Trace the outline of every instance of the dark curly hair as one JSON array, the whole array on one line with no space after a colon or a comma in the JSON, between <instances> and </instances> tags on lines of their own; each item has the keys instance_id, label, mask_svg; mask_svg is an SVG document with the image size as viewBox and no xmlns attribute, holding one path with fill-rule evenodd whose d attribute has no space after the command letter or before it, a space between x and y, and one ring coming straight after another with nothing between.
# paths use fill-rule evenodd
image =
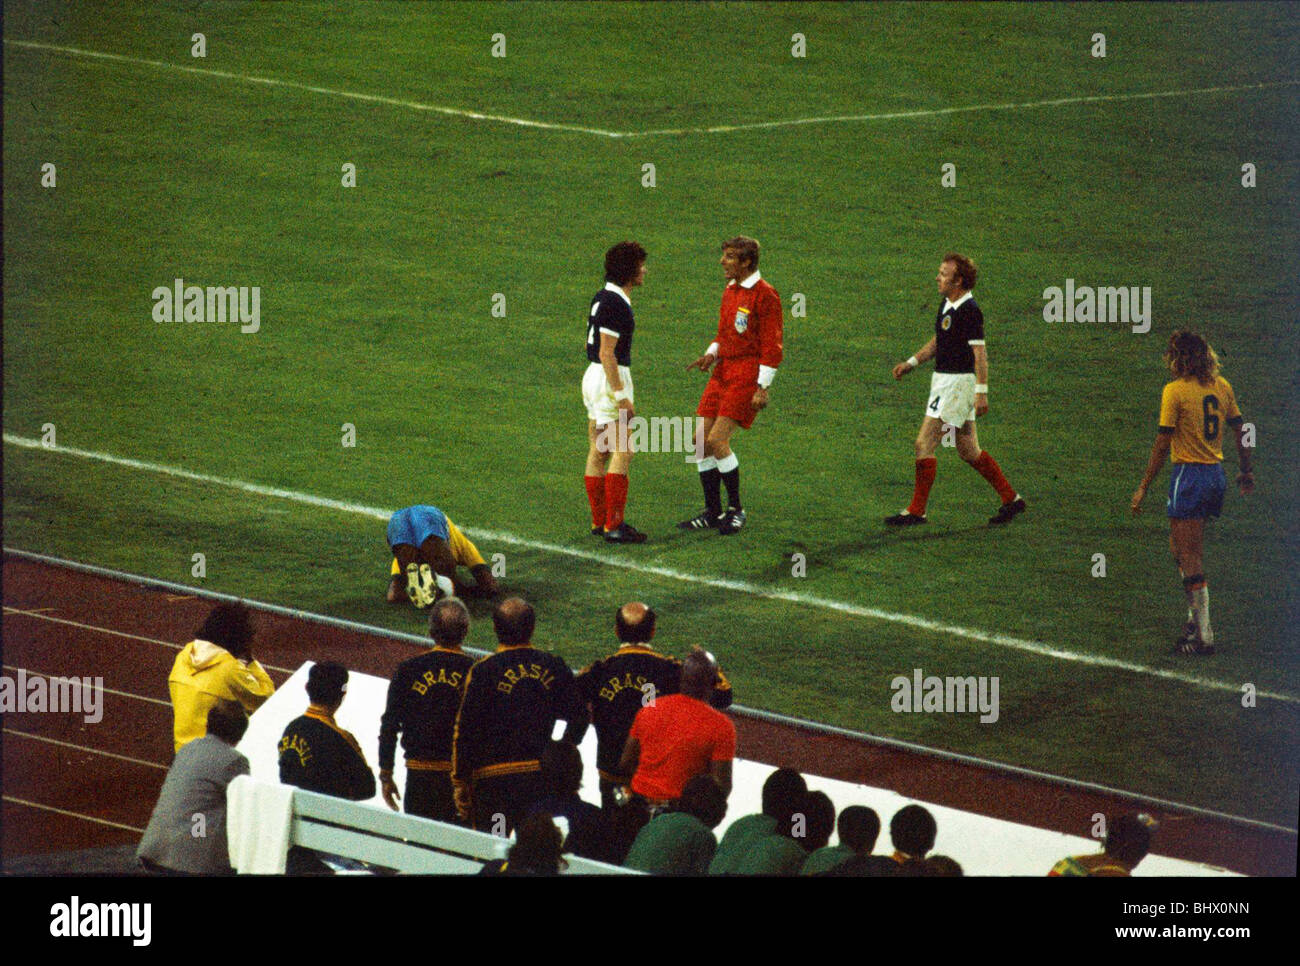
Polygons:
<instances>
[{"instance_id":1,"label":"dark curly hair","mask_svg":"<svg viewBox=\"0 0 1300 966\"><path fill-rule=\"evenodd\" d=\"M196 633L196 638L214 643L225 649L237 658L248 660L251 656L251 642L254 636L253 617L251 609L241 602L218 604L210 613Z\"/></svg>"},{"instance_id":2,"label":"dark curly hair","mask_svg":"<svg viewBox=\"0 0 1300 966\"><path fill-rule=\"evenodd\" d=\"M647 259L647 252L639 243L632 241L625 241L612 246L605 255L605 274L606 280L620 286L624 285L635 278L640 267Z\"/></svg>"}]
</instances>

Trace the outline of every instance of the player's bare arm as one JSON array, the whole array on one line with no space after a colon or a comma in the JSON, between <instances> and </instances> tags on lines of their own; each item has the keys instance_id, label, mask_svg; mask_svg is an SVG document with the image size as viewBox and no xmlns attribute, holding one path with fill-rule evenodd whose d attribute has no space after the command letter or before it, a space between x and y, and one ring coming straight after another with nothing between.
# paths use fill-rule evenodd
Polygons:
<instances>
[{"instance_id":1,"label":"player's bare arm","mask_svg":"<svg viewBox=\"0 0 1300 966\"><path fill-rule=\"evenodd\" d=\"M1154 442L1148 464L1142 480L1131 499L1131 509L1132 515L1136 516L1141 513L1141 505L1146 495L1148 487L1158 474L1162 466L1168 461L1172 438L1172 432L1160 432Z\"/></svg>"},{"instance_id":2,"label":"player's bare arm","mask_svg":"<svg viewBox=\"0 0 1300 966\"><path fill-rule=\"evenodd\" d=\"M984 416L989 410L987 395L988 371L987 351L985 345L972 345L972 350L976 380L976 417ZM985 391L981 392L982 387Z\"/></svg>"},{"instance_id":3,"label":"player's bare arm","mask_svg":"<svg viewBox=\"0 0 1300 966\"><path fill-rule=\"evenodd\" d=\"M1236 445L1239 462L1239 473L1236 481L1242 494L1247 495L1253 492L1255 486L1252 457L1249 447L1245 445L1245 431L1243 425L1239 424L1234 427L1236 438Z\"/></svg>"},{"instance_id":4,"label":"player's bare arm","mask_svg":"<svg viewBox=\"0 0 1300 966\"><path fill-rule=\"evenodd\" d=\"M757 410L762 410L766 408L769 402L769 391L761 386L757 387L751 401L752 406Z\"/></svg>"},{"instance_id":5,"label":"player's bare arm","mask_svg":"<svg viewBox=\"0 0 1300 966\"><path fill-rule=\"evenodd\" d=\"M631 399L618 399L617 394L625 391L619 374L616 356L617 337L602 332L599 353L601 364L611 391L615 396L619 409L625 410L629 420L635 416Z\"/></svg>"},{"instance_id":6,"label":"player's bare arm","mask_svg":"<svg viewBox=\"0 0 1300 966\"><path fill-rule=\"evenodd\" d=\"M908 360L893 367L892 373L894 378L898 380L935 356L936 339L932 337L915 355Z\"/></svg>"},{"instance_id":7,"label":"player's bare arm","mask_svg":"<svg viewBox=\"0 0 1300 966\"><path fill-rule=\"evenodd\" d=\"M708 351L703 355L693 362L686 365L686 370L698 369L702 372L708 373L717 360L717 354L712 345Z\"/></svg>"}]
</instances>

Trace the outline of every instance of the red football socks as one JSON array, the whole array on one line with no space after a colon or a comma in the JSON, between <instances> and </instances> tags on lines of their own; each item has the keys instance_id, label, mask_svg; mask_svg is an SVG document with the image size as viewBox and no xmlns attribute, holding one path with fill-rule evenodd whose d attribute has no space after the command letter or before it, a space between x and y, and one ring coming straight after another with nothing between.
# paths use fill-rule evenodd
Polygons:
<instances>
[{"instance_id":1,"label":"red football socks","mask_svg":"<svg viewBox=\"0 0 1300 966\"><path fill-rule=\"evenodd\" d=\"M604 527L606 518L606 484L604 476L596 476L586 475L584 480L592 514L593 527Z\"/></svg>"},{"instance_id":2,"label":"red football socks","mask_svg":"<svg viewBox=\"0 0 1300 966\"><path fill-rule=\"evenodd\" d=\"M986 451L982 451L978 459L971 465L984 477L997 492L1003 504L1011 503L1016 498L1016 492L1006 479L993 457Z\"/></svg>"},{"instance_id":3,"label":"red football socks","mask_svg":"<svg viewBox=\"0 0 1300 966\"><path fill-rule=\"evenodd\" d=\"M608 532L614 530L623 523L628 490L628 478L627 474L607 473L605 477L605 502L607 509L605 528Z\"/></svg>"},{"instance_id":4,"label":"red football socks","mask_svg":"<svg viewBox=\"0 0 1300 966\"><path fill-rule=\"evenodd\" d=\"M914 516L924 516L929 494L936 476L937 462L935 456L915 461L915 482L913 498L907 509L908 513Z\"/></svg>"}]
</instances>

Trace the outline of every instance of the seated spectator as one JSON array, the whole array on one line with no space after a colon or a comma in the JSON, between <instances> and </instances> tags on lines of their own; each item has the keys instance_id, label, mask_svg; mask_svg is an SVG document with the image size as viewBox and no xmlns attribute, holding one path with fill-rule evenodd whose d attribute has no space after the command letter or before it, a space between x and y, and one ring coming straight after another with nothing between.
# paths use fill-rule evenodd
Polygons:
<instances>
[{"instance_id":1,"label":"seated spectator","mask_svg":"<svg viewBox=\"0 0 1300 966\"><path fill-rule=\"evenodd\" d=\"M640 831L623 864L628 867L656 875L706 875L717 846L717 840L712 830L722 821L726 811L726 800L714 779L708 775L697 775L688 782L673 810L655 817Z\"/></svg>"},{"instance_id":2,"label":"seated spectator","mask_svg":"<svg viewBox=\"0 0 1300 966\"><path fill-rule=\"evenodd\" d=\"M963 868L954 860L947 856L939 855L929 855L924 861L924 870L923 875L929 877L964 877Z\"/></svg>"},{"instance_id":3,"label":"seated spectator","mask_svg":"<svg viewBox=\"0 0 1300 966\"><path fill-rule=\"evenodd\" d=\"M624 786L617 786L610 804L604 808L606 827L611 837L612 864L623 865L631 846L641 830L651 819L650 809L645 799L632 795Z\"/></svg>"},{"instance_id":4,"label":"seated spectator","mask_svg":"<svg viewBox=\"0 0 1300 966\"><path fill-rule=\"evenodd\" d=\"M528 876L546 876L559 874L566 866L562 858L562 834L548 814L534 813L520 823L516 831L516 842L510 849L506 859L490 861L480 870L479 875Z\"/></svg>"},{"instance_id":5,"label":"seated spectator","mask_svg":"<svg viewBox=\"0 0 1300 966\"><path fill-rule=\"evenodd\" d=\"M791 818L807 791L806 782L797 771L787 768L778 768L765 781L762 792L762 812L741 817L730 826L721 841L709 868L709 875L734 874L740 858L746 850L750 839L757 836L776 834L779 828L790 828Z\"/></svg>"},{"instance_id":6,"label":"seated spectator","mask_svg":"<svg viewBox=\"0 0 1300 966\"><path fill-rule=\"evenodd\" d=\"M337 725L334 716L346 695L348 672L343 665L328 661L314 664L309 672L306 690L311 703L306 713L290 722L279 743L279 770L281 782L307 790L354 800L367 800L376 794L375 779L354 736Z\"/></svg>"},{"instance_id":7,"label":"seated spectator","mask_svg":"<svg viewBox=\"0 0 1300 966\"><path fill-rule=\"evenodd\" d=\"M208 711L220 701L236 702L250 715L275 692L274 684L258 662L252 658L251 644L254 634L251 609L241 603L222 603L215 606L196 633L196 639L187 644L176 657L168 682L174 714L174 750L179 751L184 744L205 735Z\"/></svg>"},{"instance_id":8,"label":"seated spectator","mask_svg":"<svg viewBox=\"0 0 1300 966\"><path fill-rule=\"evenodd\" d=\"M229 861L226 824L226 788L235 776L250 774L249 761L235 747L243 736L248 724L247 716L239 705L221 701L207 712L206 735L188 742L176 753L137 851L140 862L148 871L165 874L233 874Z\"/></svg>"},{"instance_id":9,"label":"seated spectator","mask_svg":"<svg viewBox=\"0 0 1300 966\"><path fill-rule=\"evenodd\" d=\"M565 741L551 741L541 757L541 782L544 796L531 807L530 812L546 814L554 819L563 819L568 831L563 843L563 851L587 858L613 863L615 858L606 827L606 818L600 807L585 801L579 796L583 771L581 755L575 746Z\"/></svg>"},{"instance_id":10,"label":"seated spectator","mask_svg":"<svg viewBox=\"0 0 1300 966\"><path fill-rule=\"evenodd\" d=\"M1108 822L1108 831L1102 853L1068 857L1057 863L1049 872L1049 876L1084 877L1127 877L1149 852L1151 823L1136 815L1126 815Z\"/></svg>"},{"instance_id":11,"label":"seated spectator","mask_svg":"<svg viewBox=\"0 0 1300 966\"><path fill-rule=\"evenodd\" d=\"M869 854L856 856L820 874L839 877L844 876L873 877L902 875L909 876L926 874L925 856L933 846L937 830L934 817L920 805L908 805L898 811L891 820L890 833L895 852L889 857Z\"/></svg>"},{"instance_id":12,"label":"seated spectator","mask_svg":"<svg viewBox=\"0 0 1300 966\"><path fill-rule=\"evenodd\" d=\"M922 860L933 847L937 832L937 825L931 813L920 805L912 804L900 809L891 820L890 833L894 849L893 860L901 866L911 859Z\"/></svg>"},{"instance_id":13,"label":"seated spectator","mask_svg":"<svg viewBox=\"0 0 1300 966\"><path fill-rule=\"evenodd\" d=\"M786 826L778 825L776 831L769 835L759 835L749 839L745 850L735 865L734 874L760 876L793 876L798 875L810 852L826 846L835 823L835 810L830 798L818 790L804 793Z\"/></svg>"},{"instance_id":14,"label":"seated spectator","mask_svg":"<svg viewBox=\"0 0 1300 966\"><path fill-rule=\"evenodd\" d=\"M841 810L837 826L839 844L834 846L827 845L810 853L799 874L806 876L827 872L843 862L859 856L869 856L874 848L880 829L880 821L876 812L869 807L854 805Z\"/></svg>"}]
</instances>

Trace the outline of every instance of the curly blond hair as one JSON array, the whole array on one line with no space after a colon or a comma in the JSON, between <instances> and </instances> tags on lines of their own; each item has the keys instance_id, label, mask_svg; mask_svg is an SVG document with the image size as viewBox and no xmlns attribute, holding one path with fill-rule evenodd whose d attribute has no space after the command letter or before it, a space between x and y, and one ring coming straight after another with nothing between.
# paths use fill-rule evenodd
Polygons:
<instances>
[{"instance_id":1,"label":"curly blond hair","mask_svg":"<svg viewBox=\"0 0 1300 966\"><path fill-rule=\"evenodd\" d=\"M1194 378L1202 385L1211 384L1218 375L1221 367L1219 359L1210 344L1202 337L1188 330L1178 330L1171 335L1164 359L1172 374L1177 378Z\"/></svg>"}]
</instances>

